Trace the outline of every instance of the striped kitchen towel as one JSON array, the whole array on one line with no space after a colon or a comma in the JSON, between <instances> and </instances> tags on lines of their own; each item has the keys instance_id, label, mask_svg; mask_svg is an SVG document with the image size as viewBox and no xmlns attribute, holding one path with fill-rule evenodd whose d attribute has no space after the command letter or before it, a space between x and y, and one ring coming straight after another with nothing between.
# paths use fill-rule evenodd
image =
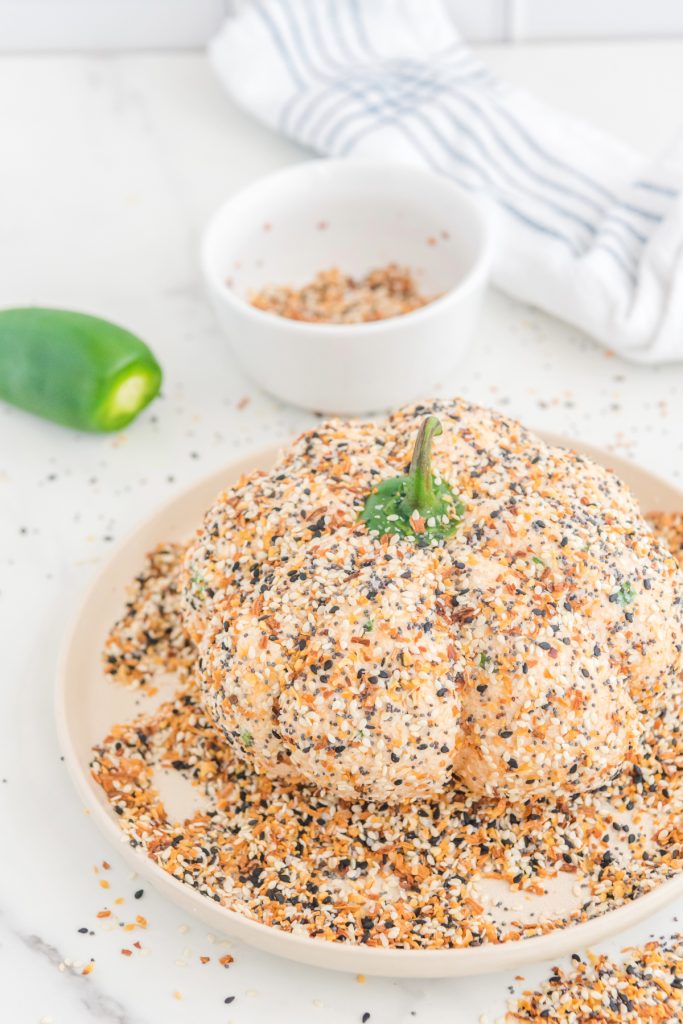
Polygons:
<instances>
[{"instance_id":1,"label":"striped kitchen towel","mask_svg":"<svg viewBox=\"0 0 683 1024\"><path fill-rule=\"evenodd\" d=\"M240 0L209 48L210 60L232 97L266 124L318 152L339 157L393 157L427 166L493 201L500 226L494 281L507 292L573 323L628 359L653 363L683 358L683 152L651 164L629 147L493 76L464 46L441 0Z\"/></svg>"}]
</instances>

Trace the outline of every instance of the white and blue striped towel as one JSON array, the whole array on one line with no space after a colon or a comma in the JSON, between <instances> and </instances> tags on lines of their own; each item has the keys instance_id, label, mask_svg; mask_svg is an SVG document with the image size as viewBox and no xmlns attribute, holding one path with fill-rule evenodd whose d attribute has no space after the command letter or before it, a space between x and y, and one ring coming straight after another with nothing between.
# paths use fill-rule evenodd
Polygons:
<instances>
[{"instance_id":1,"label":"white and blue striped towel","mask_svg":"<svg viewBox=\"0 0 683 1024\"><path fill-rule=\"evenodd\" d=\"M625 144L497 79L466 50L440 0L240 0L210 47L210 59L232 97L268 125L316 151L335 156L392 157L424 165L493 200L499 214L500 232L494 279L501 288L576 325L629 359L654 363L683 358L683 153L652 165Z\"/></svg>"}]
</instances>

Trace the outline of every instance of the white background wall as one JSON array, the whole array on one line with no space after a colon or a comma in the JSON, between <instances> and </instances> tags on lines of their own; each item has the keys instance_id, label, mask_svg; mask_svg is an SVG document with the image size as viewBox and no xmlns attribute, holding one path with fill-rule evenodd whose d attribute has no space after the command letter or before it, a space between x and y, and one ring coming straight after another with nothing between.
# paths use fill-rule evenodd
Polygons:
<instances>
[{"instance_id":1,"label":"white background wall","mask_svg":"<svg viewBox=\"0 0 683 1024\"><path fill-rule=\"evenodd\" d=\"M234 0L0 0L0 50L10 51L35 50L170 48L195 48L203 45L216 28ZM663 37L683 34L683 0L446 0L464 36L475 41L519 41L524 40L644 37Z\"/></svg>"}]
</instances>

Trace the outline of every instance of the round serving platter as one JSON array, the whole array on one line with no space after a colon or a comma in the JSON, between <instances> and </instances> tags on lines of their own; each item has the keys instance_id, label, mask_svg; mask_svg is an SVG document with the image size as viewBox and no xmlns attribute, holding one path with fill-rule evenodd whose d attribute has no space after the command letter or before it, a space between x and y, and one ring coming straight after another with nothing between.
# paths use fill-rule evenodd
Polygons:
<instances>
[{"instance_id":1,"label":"round serving platter","mask_svg":"<svg viewBox=\"0 0 683 1024\"><path fill-rule=\"evenodd\" d=\"M131 719L169 697L172 690L162 686L156 699L114 684L102 673L101 652L106 635L123 610L126 588L143 564L146 553L160 542L185 539L195 531L204 513L220 490L256 469L269 469L280 450L273 446L236 461L194 484L161 508L120 545L84 597L59 661L56 690L56 713L58 732L67 765L80 797L101 830L140 875L182 909L210 927L270 953L315 966L374 975L409 977L439 977L472 975L517 968L523 964L559 956L594 943L631 926L683 894L683 873L661 884L648 893L587 922L556 929L548 934L509 942L458 949L408 950L337 943L284 931L258 923L224 907L169 875L139 848L131 848L102 789L92 778L89 767L92 747L104 737L114 724ZM632 489L644 510L683 511L683 493L640 467L587 445L543 432L544 440L576 450L613 469ZM162 798L169 812L180 819L191 814L198 794L188 791L180 777L159 779ZM515 911L524 916L534 899L535 913L562 915L572 897L564 884L543 897L524 897Z\"/></svg>"}]
</instances>

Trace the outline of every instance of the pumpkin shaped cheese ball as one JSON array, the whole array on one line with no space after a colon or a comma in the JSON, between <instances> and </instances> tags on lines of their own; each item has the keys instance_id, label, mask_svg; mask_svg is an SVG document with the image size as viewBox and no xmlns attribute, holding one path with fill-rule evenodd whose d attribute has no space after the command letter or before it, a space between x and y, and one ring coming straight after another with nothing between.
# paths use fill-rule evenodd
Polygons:
<instances>
[{"instance_id":1,"label":"pumpkin shaped cheese ball","mask_svg":"<svg viewBox=\"0 0 683 1024\"><path fill-rule=\"evenodd\" d=\"M638 735L665 702L682 663L683 574L646 525L630 493L613 474L573 452L551 447L514 421L459 399L419 405L399 412L382 424L332 421L299 437L268 473L255 473L219 496L186 556L184 591L186 622L198 647L202 697L207 709L239 756L267 775L308 784L338 798L395 802L436 797L453 784L474 794L515 800L567 796L599 786L623 765Z\"/></svg>"}]
</instances>

